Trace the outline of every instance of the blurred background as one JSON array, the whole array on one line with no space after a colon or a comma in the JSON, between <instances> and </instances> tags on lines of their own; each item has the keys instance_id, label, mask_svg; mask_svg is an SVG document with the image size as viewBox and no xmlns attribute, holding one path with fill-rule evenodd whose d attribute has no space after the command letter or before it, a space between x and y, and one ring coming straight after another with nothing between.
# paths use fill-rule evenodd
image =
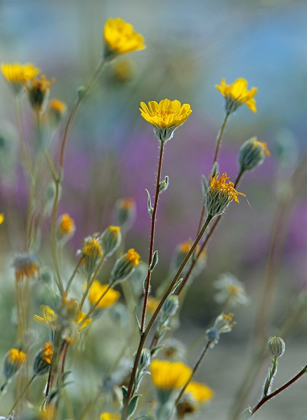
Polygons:
<instances>
[{"instance_id":1,"label":"blurred background","mask_svg":"<svg viewBox=\"0 0 307 420\"><path fill-rule=\"evenodd\" d=\"M163 174L170 176L170 187L161 197L158 215L156 242L160 257L153 279L154 292L167 275L174 250L179 243L195 237L202 203L201 174L209 175L215 147L215 139L224 116L224 100L215 87L224 77L229 84L239 77L247 78L250 87L257 87L257 115L243 106L231 117L227 127L220 156L220 169L234 179L238 172L238 151L243 142L253 136L267 143L272 156L253 172L246 174L238 189L248 196L231 205L210 243L206 269L193 281L180 316L181 327L175 335L189 346L218 314L221 307L214 300L215 289L213 283L222 273L230 272L245 284L251 302L249 306L235 308L236 327L208 356L197 377L215 390L216 397L199 418L227 419L251 352L251 342L269 245L271 228L281 205L290 199L292 186L289 181L297 166L303 167L306 154L307 36L307 4L305 0L219 0L119 1L95 0L36 1L0 0L0 56L2 62L34 62L49 79L56 78L50 97L59 99L72 106L78 88L89 80L100 60L103 46L102 29L108 17L120 17L129 22L144 36L147 49L121 58L108 66L82 105L69 137L60 212L70 214L76 222L76 234L67 248L67 260L72 265L85 236L101 231L114 221L112 214L116 200L120 198L134 198L137 209L137 218L126 239L126 246L135 248L147 262L150 219L147 212L145 187L154 195L159 146L151 127L140 117L139 102L168 98L191 104L194 113L166 146ZM14 300L12 260L14 253L23 251L23 233L28 193L19 156L12 95L5 81L0 78L0 130L4 138L10 138L9 145L0 142L0 212L5 213L7 222L0 226L0 317L2 325L13 325L1 333L0 350L2 356L14 343L14 319L7 305ZM306 182L301 182L299 195L281 225L286 228L277 274L278 286L274 301L273 326L278 324L307 285L307 209ZM305 379L259 411L258 419L307 419L307 409L304 397L307 385ZM302 326L289 337L276 382L281 384L306 364L306 327ZM29 106L24 99L23 108L24 127L28 144L33 149L32 133L35 122ZM40 258L51 265L51 257L48 253L50 224L47 220L42 233ZM247 404L254 405L260 394L267 364ZM62 129L55 135L51 148L52 155L57 162Z\"/></svg>"}]
</instances>

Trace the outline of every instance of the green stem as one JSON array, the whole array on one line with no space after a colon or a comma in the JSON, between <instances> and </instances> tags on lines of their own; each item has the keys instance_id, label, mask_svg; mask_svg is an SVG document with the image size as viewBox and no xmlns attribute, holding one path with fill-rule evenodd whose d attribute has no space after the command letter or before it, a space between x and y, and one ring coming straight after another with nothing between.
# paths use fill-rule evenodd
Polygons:
<instances>
[{"instance_id":1,"label":"green stem","mask_svg":"<svg viewBox=\"0 0 307 420\"><path fill-rule=\"evenodd\" d=\"M217 141L215 153L213 163L217 162L221 144L225 129L230 113L228 112L226 112L224 119L224 120L220 129L217 137Z\"/></svg>"},{"instance_id":2,"label":"green stem","mask_svg":"<svg viewBox=\"0 0 307 420\"><path fill-rule=\"evenodd\" d=\"M67 283L67 285L65 291L67 293L75 276L77 273L81 263L82 259L82 257L80 257L78 262L72 274Z\"/></svg>"},{"instance_id":3,"label":"green stem","mask_svg":"<svg viewBox=\"0 0 307 420\"><path fill-rule=\"evenodd\" d=\"M165 142L161 141L160 144L160 150L157 176L156 185L155 200L152 214L151 219L151 230L150 239L149 254L148 269L146 283L146 287L144 296L144 300L141 321L141 332L143 333L145 328L147 307L148 299L150 288L150 283L152 271L150 268L152 262L154 247L155 232L156 218L157 213L160 190L161 172L162 168L163 154Z\"/></svg>"},{"instance_id":4,"label":"green stem","mask_svg":"<svg viewBox=\"0 0 307 420\"><path fill-rule=\"evenodd\" d=\"M187 263L193 254L196 248L202 237L209 225L212 219L212 216L208 216L201 230L190 249L188 253L181 264L177 272L164 295L161 299L157 308L151 318L143 334L141 335L139 345L136 354L132 371L128 388L126 397L124 402L124 406L122 411L121 420L127 420L127 411L129 402L133 395L133 387L135 378L141 355L141 353L147 337L164 303L168 297L172 292L174 287L179 279L181 274Z\"/></svg>"},{"instance_id":5,"label":"green stem","mask_svg":"<svg viewBox=\"0 0 307 420\"><path fill-rule=\"evenodd\" d=\"M16 407L19 402L23 397L32 383L36 376L37 375L33 375L31 379L30 379L28 383L21 393L20 393L8 414L9 417L11 415L13 411Z\"/></svg>"},{"instance_id":6,"label":"green stem","mask_svg":"<svg viewBox=\"0 0 307 420\"><path fill-rule=\"evenodd\" d=\"M263 397L266 397L269 393L273 383L277 370L277 363L278 365L277 359L279 358L275 357L272 360L272 365L268 373L268 375L264 385L263 393Z\"/></svg>"}]
</instances>

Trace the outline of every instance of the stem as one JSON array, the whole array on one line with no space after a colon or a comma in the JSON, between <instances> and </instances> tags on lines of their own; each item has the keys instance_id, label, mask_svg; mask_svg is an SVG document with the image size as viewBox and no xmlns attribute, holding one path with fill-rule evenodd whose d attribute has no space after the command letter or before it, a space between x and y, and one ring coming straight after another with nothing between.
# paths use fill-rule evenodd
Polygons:
<instances>
[{"instance_id":1,"label":"stem","mask_svg":"<svg viewBox=\"0 0 307 420\"><path fill-rule=\"evenodd\" d=\"M52 226L51 230L52 250L53 260L55 268L56 276L57 280L57 284L61 295L63 295L64 291L63 281L62 280L60 271L60 267L58 258L57 245L56 229L57 221L58 207L59 203L60 187L60 180L58 177L55 182L56 191L55 192L55 196L52 214Z\"/></svg>"},{"instance_id":2,"label":"stem","mask_svg":"<svg viewBox=\"0 0 307 420\"><path fill-rule=\"evenodd\" d=\"M61 331L55 331L53 358L52 356L51 364L48 377L47 384L45 397L48 397L49 393L50 390L53 384L53 379L55 376L57 372L57 367L59 351L61 335Z\"/></svg>"},{"instance_id":3,"label":"stem","mask_svg":"<svg viewBox=\"0 0 307 420\"><path fill-rule=\"evenodd\" d=\"M87 287L81 300L81 301L79 308L80 312L81 310L86 298L91 286L95 280L103 264L106 260L106 257L102 257L102 258L98 265L94 273L91 278L92 279L88 279L87 286ZM97 304L99 304L100 301L105 294L105 292L102 297L100 299ZM106 290L106 291L107 292L109 289Z\"/></svg>"},{"instance_id":4,"label":"stem","mask_svg":"<svg viewBox=\"0 0 307 420\"><path fill-rule=\"evenodd\" d=\"M155 233L156 217L160 192L159 189L160 185L161 175L163 156L163 152L165 143L162 140L160 143L160 151L158 169L156 185L155 199L152 216L150 240L149 253L148 270L146 284L146 288L144 298L143 308L141 322L141 332L143 333L145 328L146 316L147 305L150 288L151 272L150 267L152 262L153 254L154 243Z\"/></svg>"},{"instance_id":5,"label":"stem","mask_svg":"<svg viewBox=\"0 0 307 420\"><path fill-rule=\"evenodd\" d=\"M29 155L25 141L23 129L22 124L22 120L21 107L20 100L19 96L16 96L15 105L15 111L17 124L20 137L20 138L22 153L23 158L27 175L30 180L32 176L32 172L30 159Z\"/></svg>"},{"instance_id":6,"label":"stem","mask_svg":"<svg viewBox=\"0 0 307 420\"><path fill-rule=\"evenodd\" d=\"M251 416L252 416L268 401L276 396L283 391L289 387L299 379L306 373L307 365L305 365L303 369L295 376L287 382L282 386L270 394L262 398L258 403L252 410Z\"/></svg>"},{"instance_id":7,"label":"stem","mask_svg":"<svg viewBox=\"0 0 307 420\"><path fill-rule=\"evenodd\" d=\"M274 357L272 360L272 365L268 373L268 375L264 385L263 393L263 397L266 397L269 393L272 386L273 381L277 371L277 366L278 362L277 361L277 357Z\"/></svg>"},{"instance_id":8,"label":"stem","mask_svg":"<svg viewBox=\"0 0 307 420\"><path fill-rule=\"evenodd\" d=\"M189 378L185 384L182 388L178 396L175 401L175 406L177 406L187 387L194 376L196 372L208 350L211 342L209 340L204 347L196 363L193 368L192 372Z\"/></svg>"},{"instance_id":9,"label":"stem","mask_svg":"<svg viewBox=\"0 0 307 420\"><path fill-rule=\"evenodd\" d=\"M190 250L184 259L174 277L167 290L161 299L159 304L157 308L153 314L144 332L141 336L139 344L135 358L133 367L128 388L126 396L122 413L121 420L127 420L127 411L129 402L132 396L134 382L142 350L145 343L147 337L164 303L168 297L172 292L174 287L179 279L182 272L190 258L193 254L198 244L209 225L212 219L212 216L208 216L200 232L192 245Z\"/></svg>"},{"instance_id":10,"label":"stem","mask_svg":"<svg viewBox=\"0 0 307 420\"><path fill-rule=\"evenodd\" d=\"M82 259L82 258L81 256L70 278L68 281L65 291L67 293L74 278L77 273L81 263Z\"/></svg>"},{"instance_id":11,"label":"stem","mask_svg":"<svg viewBox=\"0 0 307 420\"><path fill-rule=\"evenodd\" d=\"M179 296L184 288L190 277L199 257L205 248L209 241L212 235L224 214L218 216L209 232L201 246L197 254L195 253L194 252L192 263L185 277L175 293ZM237 176L236 180L234 184L234 188L236 188L240 181L244 173L244 171L240 171ZM203 209L205 208L203 204Z\"/></svg>"},{"instance_id":12,"label":"stem","mask_svg":"<svg viewBox=\"0 0 307 420\"><path fill-rule=\"evenodd\" d=\"M23 390L19 395L16 400L9 413L8 414L9 417L13 411L16 407L19 402L25 394L32 383L36 376L37 375L33 375L26 386Z\"/></svg>"},{"instance_id":13,"label":"stem","mask_svg":"<svg viewBox=\"0 0 307 420\"><path fill-rule=\"evenodd\" d=\"M222 125L218 133L217 139L217 143L214 157L213 164L216 162L217 162L220 148L226 125L230 114L229 112L226 112Z\"/></svg>"},{"instance_id":14,"label":"stem","mask_svg":"<svg viewBox=\"0 0 307 420\"><path fill-rule=\"evenodd\" d=\"M82 101L90 89L102 70L105 64L105 61L102 61L97 68L97 69L92 77L90 81L76 101L69 116L66 124L62 142L61 150L60 154L59 169L60 174L62 173L64 164L65 153L68 135L79 107Z\"/></svg>"}]
</instances>

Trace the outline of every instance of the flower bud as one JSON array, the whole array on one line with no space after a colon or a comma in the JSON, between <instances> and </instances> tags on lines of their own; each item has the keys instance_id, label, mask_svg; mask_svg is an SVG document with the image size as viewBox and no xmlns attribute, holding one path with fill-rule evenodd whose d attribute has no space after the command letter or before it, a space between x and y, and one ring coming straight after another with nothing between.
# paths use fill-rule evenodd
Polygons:
<instances>
[{"instance_id":1,"label":"flower bud","mask_svg":"<svg viewBox=\"0 0 307 420\"><path fill-rule=\"evenodd\" d=\"M50 89L50 86L54 83L54 79L49 82L43 74L40 79L38 78L33 78L27 87L28 95L31 106L34 112L39 113L44 112L48 98Z\"/></svg>"},{"instance_id":2,"label":"flower bud","mask_svg":"<svg viewBox=\"0 0 307 420\"><path fill-rule=\"evenodd\" d=\"M17 282L22 280L26 278L27 279L38 278L39 276L39 268L36 256L35 255L23 253L16 256L13 263L13 267L15 268L15 278Z\"/></svg>"},{"instance_id":3,"label":"flower bud","mask_svg":"<svg viewBox=\"0 0 307 420\"><path fill-rule=\"evenodd\" d=\"M99 260L102 258L103 254L101 245L99 239L93 236L92 236L85 238L82 251L83 256L81 260L81 265L84 265L86 270L89 274L93 272Z\"/></svg>"},{"instance_id":4,"label":"flower bud","mask_svg":"<svg viewBox=\"0 0 307 420\"><path fill-rule=\"evenodd\" d=\"M58 221L57 232L57 238L62 244L62 245L68 241L73 235L75 232L75 223L73 219L66 213L60 217Z\"/></svg>"},{"instance_id":5,"label":"flower bud","mask_svg":"<svg viewBox=\"0 0 307 420\"><path fill-rule=\"evenodd\" d=\"M65 103L57 99L51 99L49 103L47 118L49 123L52 128L57 128L64 118L66 113L67 107Z\"/></svg>"},{"instance_id":6,"label":"flower bud","mask_svg":"<svg viewBox=\"0 0 307 420\"><path fill-rule=\"evenodd\" d=\"M140 260L140 256L134 249L130 249L127 253L117 260L115 264L111 273L111 277L110 281L113 282L123 281L133 273L135 269L139 264Z\"/></svg>"},{"instance_id":7,"label":"flower bud","mask_svg":"<svg viewBox=\"0 0 307 420\"><path fill-rule=\"evenodd\" d=\"M268 345L268 349L271 353L273 357L280 357L284 354L285 350L285 343L283 339L279 337L270 337L268 340L267 347Z\"/></svg>"},{"instance_id":8,"label":"flower bud","mask_svg":"<svg viewBox=\"0 0 307 420\"><path fill-rule=\"evenodd\" d=\"M164 303L161 309L162 313L163 314L167 315L169 317L174 316L179 306L179 300L177 295L172 295L168 297Z\"/></svg>"},{"instance_id":9,"label":"flower bud","mask_svg":"<svg viewBox=\"0 0 307 420\"><path fill-rule=\"evenodd\" d=\"M266 143L258 141L256 137L253 137L245 142L242 146L240 150L239 159L239 163L241 171L247 171L245 170L252 171L258 166L262 164L264 160L266 155L270 157L270 153L267 147Z\"/></svg>"},{"instance_id":10,"label":"flower bud","mask_svg":"<svg viewBox=\"0 0 307 420\"><path fill-rule=\"evenodd\" d=\"M117 224L123 229L127 230L131 227L134 222L136 215L136 207L135 203L133 199L119 199L121 200L117 200L115 207L115 219Z\"/></svg>"},{"instance_id":11,"label":"flower bud","mask_svg":"<svg viewBox=\"0 0 307 420\"><path fill-rule=\"evenodd\" d=\"M23 364L27 356L26 353L14 348L13 348L6 354L3 367L3 374L6 379L9 379L13 377L18 371Z\"/></svg>"},{"instance_id":12,"label":"flower bud","mask_svg":"<svg viewBox=\"0 0 307 420\"><path fill-rule=\"evenodd\" d=\"M151 354L149 350L145 348L142 351L140 358L138 367L139 371L143 371L144 370L150 365L151 359Z\"/></svg>"},{"instance_id":13,"label":"flower bud","mask_svg":"<svg viewBox=\"0 0 307 420\"><path fill-rule=\"evenodd\" d=\"M109 256L113 254L118 248L120 244L121 240L121 234L120 227L118 226L110 226L102 233L101 237L102 247L104 254L104 255Z\"/></svg>"},{"instance_id":14,"label":"flower bud","mask_svg":"<svg viewBox=\"0 0 307 420\"><path fill-rule=\"evenodd\" d=\"M53 347L51 343L47 342L42 349L39 350L35 356L33 365L33 369L34 375L38 375L41 376L49 372L49 369L51 364L53 353Z\"/></svg>"}]
</instances>

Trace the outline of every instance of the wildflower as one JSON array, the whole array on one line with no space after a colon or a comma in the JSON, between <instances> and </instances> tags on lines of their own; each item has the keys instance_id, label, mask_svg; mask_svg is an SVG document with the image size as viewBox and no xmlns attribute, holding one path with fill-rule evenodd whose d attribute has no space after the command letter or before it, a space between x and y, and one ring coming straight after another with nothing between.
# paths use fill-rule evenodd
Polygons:
<instances>
[{"instance_id":1,"label":"wildflower","mask_svg":"<svg viewBox=\"0 0 307 420\"><path fill-rule=\"evenodd\" d=\"M283 339L279 337L270 337L267 344L268 348L271 353L273 357L280 357L284 354L285 350L285 343Z\"/></svg>"},{"instance_id":2,"label":"wildflower","mask_svg":"<svg viewBox=\"0 0 307 420\"><path fill-rule=\"evenodd\" d=\"M92 305L95 305L96 303L101 297L105 292L108 287L108 285L101 285L99 281L95 280L90 288L89 293L88 299ZM112 288L110 288L103 298L103 300L102 298L97 306L97 308L106 308L111 306L115 304L118 300L120 296L120 293Z\"/></svg>"},{"instance_id":3,"label":"wildflower","mask_svg":"<svg viewBox=\"0 0 307 420\"><path fill-rule=\"evenodd\" d=\"M140 255L133 249L129 249L126 254L125 253L122 257L117 260L115 264L111 273L111 282L116 282L125 280L128 277L134 272L135 268L139 265L140 261Z\"/></svg>"},{"instance_id":4,"label":"wildflower","mask_svg":"<svg viewBox=\"0 0 307 420\"><path fill-rule=\"evenodd\" d=\"M243 193L237 192L235 188L233 183L229 181L228 182L229 178L226 173L222 174L220 178L218 173L214 176L211 175L209 186L205 192L206 208L209 216L214 217L223 214L226 209L232 200L239 204L238 195L245 196Z\"/></svg>"},{"instance_id":5,"label":"wildflower","mask_svg":"<svg viewBox=\"0 0 307 420\"><path fill-rule=\"evenodd\" d=\"M222 79L220 87L219 84L215 86L221 93L225 98L226 102L226 113L230 114L236 111L238 107L244 104L253 112L257 112L256 106L256 102L254 98L256 94L258 89L254 87L250 90L247 89L248 84L247 80L243 78L238 78L232 85L227 85L225 79Z\"/></svg>"},{"instance_id":6,"label":"wildflower","mask_svg":"<svg viewBox=\"0 0 307 420\"><path fill-rule=\"evenodd\" d=\"M47 117L49 122L52 127L56 128L63 120L65 116L67 108L66 104L60 100L56 99L52 99L49 103L48 109L48 113Z\"/></svg>"},{"instance_id":7,"label":"wildflower","mask_svg":"<svg viewBox=\"0 0 307 420\"><path fill-rule=\"evenodd\" d=\"M110 413L106 412L107 413L102 413L100 416L100 420L120 420L120 418L121 418L119 414Z\"/></svg>"},{"instance_id":8,"label":"wildflower","mask_svg":"<svg viewBox=\"0 0 307 420\"><path fill-rule=\"evenodd\" d=\"M221 313L216 319L212 328L208 329L206 332L207 337L210 342L210 347L213 348L215 344L217 344L219 340L220 336L220 334L230 332L232 329L236 324L235 322L232 322L233 314L228 314L228 315Z\"/></svg>"},{"instance_id":9,"label":"wildflower","mask_svg":"<svg viewBox=\"0 0 307 420\"><path fill-rule=\"evenodd\" d=\"M41 315L43 316L34 315L34 320L44 325L49 329L51 330L55 330L57 326L57 323L58 317L54 310L49 307L50 306L45 305L41 305Z\"/></svg>"},{"instance_id":10,"label":"wildflower","mask_svg":"<svg viewBox=\"0 0 307 420\"><path fill-rule=\"evenodd\" d=\"M214 284L215 287L220 290L215 296L216 302L221 303L227 303L231 305L236 306L237 304L242 305L247 305L249 302L249 298L246 293L244 285L239 281L236 277L229 273L224 273Z\"/></svg>"},{"instance_id":11,"label":"wildflower","mask_svg":"<svg viewBox=\"0 0 307 420\"><path fill-rule=\"evenodd\" d=\"M9 379L13 377L18 371L25 361L26 357L27 357L26 353L23 352L18 349L13 348L6 354L3 367L3 374L6 379Z\"/></svg>"},{"instance_id":12,"label":"wildflower","mask_svg":"<svg viewBox=\"0 0 307 420\"><path fill-rule=\"evenodd\" d=\"M132 199L129 198L125 199L121 199L117 200L115 207L115 219L117 224L123 229L127 230L131 227L134 222L136 214L136 208L135 201Z\"/></svg>"},{"instance_id":13,"label":"wildflower","mask_svg":"<svg viewBox=\"0 0 307 420\"><path fill-rule=\"evenodd\" d=\"M43 348L39 350L35 356L33 366L33 371L35 375L41 376L47 373L48 373L51 364L53 353L53 347L51 343L47 342L48 343L45 343Z\"/></svg>"},{"instance_id":14,"label":"wildflower","mask_svg":"<svg viewBox=\"0 0 307 420\"><path fill-rule=\"evenodd\" d=\"M60 218L58 222L57 236L60 241L65 242L75 233L75 223L73 219L66 213L60 217Z\"/></svg>"},{"instance_id":15,"label":"wildflower","mask_svg":"<svg viewBox=\"0 0 307 420\"><path fill-rule=\"evenodd\" d=\"M185 393L187 393L191 394L194 399L198 402L201 403L205 403L212 399L214 397L214 393L212 389L205 385L197 382L190 382L187 387L185 391Z\"/></svg>"},{"instance_id":16,"label":"wildflower","mask_svg":"<svg viewBox=\"0 0 307 420\"><path fill-rule=\"evenodd\" d=\"M177 271L178 269L191 249L193 242L191 239L182 243L177 246L172 259L172 268ZM198 275L205 266L207 254L206 250L202 251L197 260L197 262L193 271L194 276ZM191 258L186 265L183 271L183 276L187 273L192 263ZM195 254L198 255L200 250L200 246L197 246L195 250Z\"/></svg>"},{"instance_id":17,"label":"wildflower","mask_svg":"<svg viewBox=\"0 0 307 420\"><path fill-rule=\"evenodd\" d=\"M4 214L2 213L0 213L0 225L4 222L5 218L4 219Z\"/></svg>"},{"instance_id":18,"label":"wildflower","mask_svg":"<svg viewBox=\"0 0 307 420\"><path fill-rule=\"evenodd\" d=\"M90 273L94 270L99 259L101 259L103 255L101 244L99 239L93 236L92 236L85 238L83 246L81 264L84 265L87 272Z\"/></svg>"},{"instance_id":19,"label":"wildflower","mask_svg":"<svg viewBox=\"0 0 307 420\"><path fill-rule=\"evenodd\" d=\"M39 268L37 260L35 256L31 254L20 254L15 257L13 264L14 269L15 267L15 277L16 281L21 281L26 278L27 279L38 278L39 276Z\"/></svg>"},{"instance_id":20,"label":"wildflower","mask_svg":"<svg viewBox=\"0 0 307 420\"><path fill-rule=\"evenodd\" d=\"M119 226L110 226L102 233L101 238L102 246L104 255L109 256L113 254L118 248L120 244L121 240L121 230Z\"/></svg>"},{"instance_id":21,"label":"wildflower","mask_svg":"<svg viewBox=\"0 0 307 420\"><path fill-rule=\"evenodd\" d=\"M189 104L182 104L177 100L171 101L168 99L164 99L158 103L154 101L149 101L148 106L142 101L140 110L141 112L141 116L148 122L154 126L154 132L156 136L161 142L165 142L169 140L173 137L174 131L186 121L189 117L192 112L191 108Z\"/></svg>"},{"instance_id":22,"label":"wildflower","mask_svg":"<svg viewBox=\"0 0 307 420\"><path fill-rule=\"evenodd\" d=\"M151 296L148 297L147 306L147 311L150 313L154 313L158 306L160 301L159 300L154 298Z\"/></svg>"},{"instance_id":23,"label":"wildflower","mask_svg":"<svg viewBox=\"0 0 307 420\"><path fill-rule=\"evenodd\" d=\"M109 61L116 57L118 55L140 50L141 50L147 47L144 44L144 40L143 36L135 32L132 25L119 18L112 19L108 19L104 27L104 39L105 43L104 58Z\"/></svg>"},{"instance_id":24,"label":"wildflower","mask_svg":"<svg viewBox=\"0 0 307 420\"><path fill-rule=\"evenodd\" d=\"M40 79L38 78L34 78L27 84L27 88L29 100L32 108L34 112L38 113L42 113L45 109L50 90L50 86L54 83L54 78L49 82L43 74Z\"/></svg>"},{"instance_id":25,"label":"wildflower","mask_svg":"<svg viewBox=\"0 0 307 420\"><path fill-rule=\"evenodd\" d=\"M131 81L135 72L135 69L132 61L130 60L124 59L126 60L119 60L115 61L113 66L112 67L112 72L113 80L118 83L123 84L128 82Z\"/></svg>"},{"instance_id":26,"label":"wildflower","mask_svg":"<svg viewBox=\"0 0 307 420\"><path fill-rule=\"evenodd\" d=\"M18 63L9 64L7 63L1 63L1 69L2 73L7 82L9 83L13 90L14 94L19 94L25 84L40 73L40 69L36 67L31 63L22 64Z\"/></svg>"},{"instance_id":27,"label":"wildflower","mask_svg":"<svg viewBox=\"0 0 307 420\"><path fill-rule=\"evenodd\" d=\"M152 379L154 384L158 389L167 390L174 390L183 387L187 381L190 377L192 372L188 366L181 362L173 362L157 360L153 360L151 364L151 369Z\"/></svg>"},{"instance_id":28,"label":"wildflower","mask_svg":"<svg viewBox=\"0 0 307 420\"><path fill-rule=\"evenodd\" d=\"M265 142L259 142L255 136L245 142L242 146L240 150L239 159L239 163L241 171L247 171L245 170L252 171L258 166L262 164L264 160L266 155L270 157L270 153Z\"/></svg>"}]
</instances>

